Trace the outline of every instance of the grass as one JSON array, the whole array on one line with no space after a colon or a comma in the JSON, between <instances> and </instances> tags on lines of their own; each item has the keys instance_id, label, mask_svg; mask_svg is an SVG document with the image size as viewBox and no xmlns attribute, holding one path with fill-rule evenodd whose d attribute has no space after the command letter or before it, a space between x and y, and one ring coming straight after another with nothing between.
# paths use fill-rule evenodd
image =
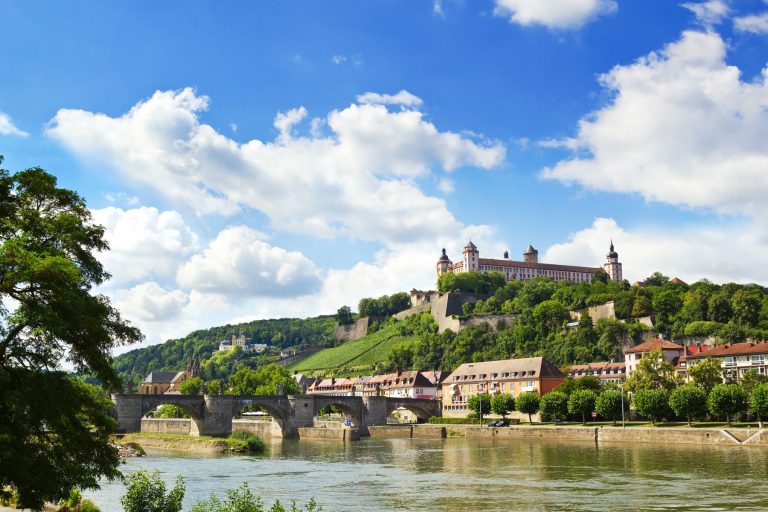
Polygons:
<instances>
[{"instance_id":1,"label":"grass","mask_svg":"<svg viewBox=\"0 0 768 512\"><path fill-rule=\"evenodd\" d=\"M327 370L339 370L344 368L348 369L350 374L357 373L353 369L364 370L371 369L375 364L386 360L393 346L410 339L401 335L398 325L389 325L376 332L357 340L351 341L336 347L323 350L289 366L288 370L304 372L321 372Z\"/></svg>"}]
</instances>

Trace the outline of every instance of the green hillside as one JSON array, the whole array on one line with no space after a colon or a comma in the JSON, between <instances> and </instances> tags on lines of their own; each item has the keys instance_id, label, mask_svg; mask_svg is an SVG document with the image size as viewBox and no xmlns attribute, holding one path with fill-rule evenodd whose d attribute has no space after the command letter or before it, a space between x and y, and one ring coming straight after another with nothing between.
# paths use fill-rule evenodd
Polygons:
<instances>
[{"instance_id":1,"label":"green hillside","mask_svg":"<svg viewBox=\"0 0 768 512\"><path fill-rule=\"evenodd\" d=\"M164 343L134 350L115 357L113 365L124 381L130 379L135 384L141 381L151 371L171 371L184 369L188 361L194 357L200 359L206 379L226 378L240 367L247 366L253 367L271 362L278 358L275 354L280 348L293 347L301 348L333 346L332 334L336 324L335 316L321 316L305 319L279 319L261 320L238 324L221 326L195 331L180 339L169 340ZM222 354L212 357L221 340L230 338L232 333L245 333L248 343L262 343L274 348L265 354L248 354L237 351L230 354Z\"/></svg>"}]
</instances>

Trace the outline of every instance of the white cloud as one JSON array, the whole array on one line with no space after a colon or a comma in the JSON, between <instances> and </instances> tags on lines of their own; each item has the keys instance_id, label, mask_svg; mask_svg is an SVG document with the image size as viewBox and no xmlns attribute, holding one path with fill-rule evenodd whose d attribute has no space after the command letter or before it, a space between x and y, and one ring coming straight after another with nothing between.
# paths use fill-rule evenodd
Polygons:
<instances>
[{"instance_id":1,"label":"white cloud","mask_svg":"<svg viewBox=\"0 0 768 512\"><path fill-rule=\"evenodd\" d=\"M273 246L264 241L264 234L244 226L224 228L202 254L196 255L179 268L177 282L183 287L202 292L222 294L226 296L289 297L312 294L317 291L321 284L318 271L314 263L301 253Z\"/></svg>"},{"instance_id":2,"label":"white cloud","mask_svg":"<svg viewBox=\"0 0 768 512\"><path fill-rule=\"evenodd\" d=\"M652 227L627 230L621 228L614 219L596 218L592 225L571 235L567 242L551 246L543 256L543 260L550 262L580 264L592 266L604 263L609 241L612 237L623 266L624 277L631 281L643 280L656 270L672 277L678 277L689 283L705 278L715 282L768 283L768 236L758 226L747 223L726 224L722 225L666 228Z\"/></svg>"},{"instance_id":3,"label":"white cloud","mask_svg":"<svg viewBox=\"0 0 768 512\"><path fill-rule=\"evenodd\" d=\"M433 14L443 17L445 15L442 3L442 0L433 0Z\"/></svg>"},{"instance_id":4,"label":"white cloud","mask_svg":"<svg viewBox=\"0 0 768 512\"><path fill-rule=\"evenodd\" d=\"M357 96L357 102L361 104L386 105L399 105L411 107L418 107L423 103L422 99L404 90L402 90L393 95L368 92Z\"/></svg>"},{"instance_id":5,"label":"white cloud","mask_svg":"<svg viewBox=\"0 0 768 512\"><path fill-rule=\"evenodd\" d=\"M27 137L29 134L26 132L21 130L14 125L12 121L10 116L0 111L0 136L10 136L10 135L22 137Z\"/></svg>"},{"instance_id":6,"label":"white cloud","mask_svg":"<svg viewBox=\"0 0 768 512\"><path fill-rule=\"evenodd\" d=\"M130 206L136 206L140 205L141 201L137 196L129 195L125 193L121 192L115 193L104 193L104 198L111 203L124 203Z\"/></svg>"},{"instance_id":7,"label":"white cloud","mask_svg":"<svg viewBox=\"0 0 768 512\"><path fill-rule=\"evenodd\" d=\"M691 2L680 4L685 8L693 12L698 22L706 27L711 27L721 22L729 13L730 9L726 1L722 0L709 0L702 2Z\"/></svg>"},{"instance_id":8,"label":"white cloud","mask_svg":"<svg viewBox=\"0 0 768 512\"><path fill-rule=\"evenodd\" d=\"M764 12L764 13L735 18L734 21L734 26L738 31L755 33L756 34L768 34L768 12Z\"/></svg>"},{"instance_id":9,"label":"white cloud","mask_svg":"<svg viewBox=\"0 0 768 512\"><path fill-rule=\"evenodd\" d=\"M602 191L637 193L647 199L686 207L710 209L721 213L759 216L767 212L765 198L768 193L768 148L765 135L768 131L768 68L755 80L748 82L741 81L739 69L725 63L726 45L717 33L686 31L678 41L629 65L619 65L600 78L601 84L613 95L605 107L584 117L579 123L577 137L562 142L575 151L574 156L543 170L542 176Z\"/></svg>"},{"instance_id":10,"label":"white cloud","mask_svg":"<svg viewBox=\"0 0 768 512\"><path fill-rule=\"evenodd\" d=\"M166 290L155 282L145 282L129 289L116 292L116 304L126 318L132 321L143 323L152 322L164 322L174 320L189 302L189 296L181 290Z\"/></svg>"},{"instance_id":11,"label":"white cloud","mask_svg":"<svg viewBox=\"0 0 768 512\"><path fill-rule=\"evenodd\" d=\"M99 254L100 260L113 277L108 284L114 286L151 277L161 278L174 276L179 262L194 251L198 242L197 236L184 221L177 211L159 211L155 208L146 207L124 210L114 207L92 210L94 222L105 227L105 237L110 246L110 250Z\"/></svg>"},{"instance_id":12,"label":"white cloud","mask_svg":"<svg viewBox=\"0 0 768 512\"><path fill-rule=\"evenodd\" d=\"M456 232L462 228L441 199L425 195L414 180L441 168L448 171L463 165L491 168L503 161L506 148L499 142L479 143L452 132L441 132L418 111L410 109L392 112L381 104L357 104L329 113L325 119L329 135L296 136L293 132L307 114L303 107L278 114L274 123L280 133L274 142L253 140L241 145L199 122L199 113L207 107L209 101L186 88L181 91L156 92L150 99L137 104L126 114L116 118L79 110L60 110L49 124L47 133L79 156L115 167L131 179L152 187L174 200L181 201L203 213L234 214L243 206L259 210L269 217L274 228L320 236L342 235L389 244L411 241L448 232ZM413 96L406 92L394 96L399 102L414 103Z\"/></svg>"},{"instance_id":13,"label":"white cloud","mask_svg":"<svg viewBox=\"0 0 768 512\"><path fill-rule=\"evenodd\" d=\"M343 63L347 61L347 57L343 55L340 55L336 54L338 55L333 55L331 58L331 62L337 65L343 64Z\"/></svg>"},{"instance_id":14,"label":"white cloud","mask_svg":"<svg viewBox=\"0 0 768 512\"><path fill-rule=\"evenodd\" d=\"M438 189L442 192L446 194L454 193L455 188L454 181L448 178L441 178L438 184Z\"/></svg>"},{"instance_id":15,"label":"white cloud","mask_svg":"<svg viewBox=\"0 0 768 512\"><path fill-rule=\"evenodd\" d=\"M509 17L510 22L525 26L536 25L542 25L552 29L576 29L591 21L599 16L613 13L617 11L618 7L617 3L613 0L496 0L495 15Z\"/></svg>"}]
</instances>

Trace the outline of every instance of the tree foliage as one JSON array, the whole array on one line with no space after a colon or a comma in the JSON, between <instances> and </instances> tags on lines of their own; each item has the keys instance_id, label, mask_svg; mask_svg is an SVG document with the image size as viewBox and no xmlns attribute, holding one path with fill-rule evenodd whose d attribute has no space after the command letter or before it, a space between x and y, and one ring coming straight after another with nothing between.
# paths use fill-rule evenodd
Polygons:
<instances>
[{"instance_id":1,"label":"tree foliage","mask_svg":"<svg viewBox=\"0 0 768 512\"><path fill-rule=\"evenodd\" d=\"M708 358L695 364L688 364L687 371L688 375L692 378L694 384L703 389L707 395L716 385L723 383L723 374L720 359L712 358Z\"/></svg>"},{"instance_id":2,"label":"tree foliage","mask_svg":"<svg viewBox=\"0 0 768 512\"><path fill-rule=\"evenodd\" d=\"M179 389L180 393L186 395L198 395L201 393L201 389L204 389L203 384L203 379L200 377L193 377L185 380L180 384Z\"/></svg>"},{"instance_id":3,"label":"tree foliage","mask_svg":"<svg viewBox=\"0 0 768 512\"><path fill-rule=\"evenodd\" d=\"M758 417L761 429L763 426L763 421L768 415L768 383L764 383L755 387L752 391L750 401L750 407Z\"/></svg>"},{"instance_id":4,"label":"tree foliage","mask_svg":"<svg viewBox=\"0 0 768 512\"><path fill-rule=\"evenodd\" d=\"M486 393L480 393L469 397L467 401L467 406L470 412L477 415L482 422L482 416L491 413L491 397Z\"/></svg>"},{"instance_id":5,"label":"tree foliage","mask_svg":"<svg viewBox=\"0 0 768 512\"><path fill-rule=\"evenodd\" d=\"M725 417L729 427L734 416L742 412L746 411L749 397L742 387L737 384L719 384L712 389L707 399L707 406L710 413L716 417Z\"/></svg>"},{"instance_id":6,"label":"tree foliage","mask_svg":"<svg viewBox=\"0 0 768 512\"><path fill-rule=\"evenodd\" d=\"M117 477L118 455L107 439L115 424L107 414L111 404L102 392L69 378L56 370L65 359L78 372L89 373L108 388L118 388L122 385L111 365L110 350L116 346L138 341L142 338L140 332L127 324L105 296L94 293L93 289L110 277L95 255L107 249L103 227L94 224L84 200L75 192L57 187L56 178L38 167L12 174L0 169L0 391L0 489L12 485L18 493L20 505L39 509L45 500L54 502L66 497L72 488L95 488L100 476Z\"/></svg>"},{"instance_id":7,"label":"tree foliage","mask_svg":"<svg viewBox=\"0 0 768 512\"><path fill-rule=\"evenodd\" d=\"M669 397L669 404L673 412L678 416L686 417L689 427L693 419L698 417L705 413L707 408L707 393L703 387L694 385L686 385L677 388L672 391Z\"/></svg>"},{"instance_id":8,"label":"tree foliage","mask_svg":"<svg viewBox=\"0 0 768 512\"><path fill-rule=\"evenodd\" d=\"M387 317L395 314L410 308L411 304L410 296L404 292L400 292L392 295L386 295L376 298L367 298L361 299L358 305L358 312L361 317L371 316L378 317Z\"/></svg>"},{"instance_id":9,"label":"tree foliage","mask_svg":"<svg viewBox=\"0 0 768 512\"><path fill-rule=\"evenodd\" d=\"M244 368L236 372L230 379L230 387L227 393L234 395L259 395L296 394L301 391L297 382L286 368L274 364L270 364L259 368L255 370L248 368Z\"/></svg>"},{"instance_id":10,"label":"tree foliage","mask_svg":"<svg viewBox=\"0 0 768 512\"><path fill-rule=\"evenodd\" d=\"M669 409L668 403L669 401L669 394L667 390L663 388L642 388L635 392L633 396L633 402L636 410L639 416L650 419L654 425L659 420L667 416Z\"/></svg>"},{"instance_id":11,"label":"tree foliage","mask_svg":"<svg viewBox=\"0 0 768 512\"><path fill-rule=\"evenodd\" d=\"M556 423L565 419L568 413L568 396L561 392L553 391L543 395L540 400L540 410L543 417Z\"/></svg>"},{"instance_id":12,"label":"tree foliage","mask_svg":"<svg viewBox=\"0 0 768 512\"><path fill-rule=\"evenodd\" d=\"M675 369L673 364L666 359L663 353L660 349L656 349L644 354L633 373L627 380L625 387L631 391L654 389L661 389L669 391L678 386L682 381L682 379Z\"/></svg>"},{"instance_id":13,"label":"tree foliage","mask_svg":"<svg viewBox=\"0 0 768 512\"><path fill-rule=\"evenodd\" d=\"M492 294L497 290L505 286L507 281L503 274L499 272L484 273L473 271L474 272L452 273L445 273L440 275L437 285L438 292L442 294L454 291L471 292L485 294Z\"/></svg>"},{"instance_id":14,"label":"tree foliage","mask_svg":"<svg viewBox=\"0 0 768 512\"><path fill-rule=\"evenodd\" d=\"M597 396L595 392L591 390L586 389L574 391L568 398L568 412L571 414L577 414L581 415L583 424L586 424L586 418L595 408L595 404Z\"/></svg>"},{"instance_id":15,"label":"tree foliage","mask_svg":"<svg viewBox=\"0 0 768 512\"><path fill-rule=\"evenodd\" d=\"M337 310L336 316L336 320L339 325L348 325L354 323L354 319L353 315L349 306L344 305Z\"/></svg>"},{"instance_id":16,"label":"tree foliage","mask_svg":"<svg viewBox=\"0 0 768 512\"><path fill-rule=\"evenodd\" d=\"M529 423L532 424L532 415L539 411L540 403L540 396L534 392L526 392L520 394L516 399L516 407L519 412L528 415Z\"/></svg>"},{"instance_id":17,"label":"tree foliage","mask_svg":"<svg viewBox=\"0 0 768 512\"><path fill-rule=\"evenodd\" d=\"M622 395L622 391L615 389L607 389L597 396L595 403L595 411L601 416L612 420L615 425L617 419L622 418L622 403L624 403L625 413L628 402Z\"/></svg>"},{"instance_id":18,"label":"tree foliage","mask_svg":"<svg viewBox=\"0 0 768 512\"><path fill-rule=\"evenodd\" d=\"M221 499L213 493L209 499L200 501L192 508L192 512L303 512L319 512L321 509L316 503L314 499L310 499L306 506L299 508L294 501L289 508L285 508L278 499L269 509L265 509L263 501L251 491L247 483L244 482L239 488L227 490L224 499Z\"/></svg>"},{"instance_id":19,"label":"tree foliage","mask_svg":"<svg viewBox=\"0 0 768 512\"><path fill-rule=\"evenodd\" d=\"M158 471L149 474L146 470L139 470L130 474L127 480L127 490L121 500L125 512L181 512L185 488L182 477L178 477L176 484L169 492L166 485L162 480Z\"/></svg>"},{"instance_id":20,"label":"tree foliage","mask_svg":"<svg viewBox=\"0 0 768 512\"><path fill-rule=\"evenodd\" d=\"M505 418L508 413L515 410L515 398L510 394L500 394L492 396L491 400L491 409L494 414L499 415Z\"/></svg>"}]
</instances>

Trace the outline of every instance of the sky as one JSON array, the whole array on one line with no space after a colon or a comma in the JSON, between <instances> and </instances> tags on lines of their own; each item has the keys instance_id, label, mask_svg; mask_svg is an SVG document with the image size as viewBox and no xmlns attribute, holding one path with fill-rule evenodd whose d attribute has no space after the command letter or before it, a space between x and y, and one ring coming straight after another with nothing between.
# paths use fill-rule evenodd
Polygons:
<instances>
[{"instance_id":1,"label":"sky","mask_svg":"<svg viewBox=\"0 0 768 512\"><path fill-rule=\"evenodd\" d=\"M601 266L612 238L630 282L658 271L691 282L701 279L768 285L768 4L765 0L674 2L666 0L433 0L229 2L74 2L0 0L0 151L10 172L38 165L57 176L61 186L78 190L105 231L112 250L99 256L113 277L100 288L152 344L201 328L257 319L329 314L364 297L435 287L435 264L443 246L455 261L470 238L484 257L500 257L506 249L517 260L530 242L545 262Z\"/></svg>"}]
</instances>

